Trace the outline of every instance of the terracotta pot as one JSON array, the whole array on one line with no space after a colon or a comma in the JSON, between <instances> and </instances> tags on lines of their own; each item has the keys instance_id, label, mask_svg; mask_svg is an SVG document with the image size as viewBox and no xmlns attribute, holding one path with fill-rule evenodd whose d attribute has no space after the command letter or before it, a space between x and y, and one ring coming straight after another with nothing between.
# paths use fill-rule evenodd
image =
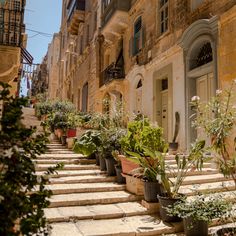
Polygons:
<instances>
[{"instance_id":1,"label":"terracotta pot","mask_svg":"<svg viewBox=\"0 0 236 236\"><path fill-rule=\"evenodd\" d=\"M75 137L76 137L76 129L68 129L67 132L67 136L68 138Z\"/></svg>"},{"instance_id":2,"label":"terracotta pot","mask_svg":"<svg viewBox=\"0 0 236 236\"><path fill-rule=\"evenodd\" d=\"M133 170L138 168L139 166L139 165L127 159L126 156L122 155L120 155L118 156L121 162L122 169L122 173L125 174L131 174L129 173L133 171Z\"/></svg>"}]
</instances>

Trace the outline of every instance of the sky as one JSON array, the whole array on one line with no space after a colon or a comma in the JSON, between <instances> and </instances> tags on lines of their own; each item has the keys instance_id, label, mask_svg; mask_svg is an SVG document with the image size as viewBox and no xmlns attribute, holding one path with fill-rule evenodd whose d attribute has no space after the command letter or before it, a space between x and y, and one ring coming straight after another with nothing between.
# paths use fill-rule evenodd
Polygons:
<instances>
[{"instance_id":1,"label":"sky","mask_svg":"<svg viewBox=\"0 0 236 236\"><path fill-rule=\"evenodd\" d=\"M41 62L47 51L48 45L51 41L54 33L59 32L61 20L61 16L62 0L26 0L25 15L24 20L26 27L26 32L28 36L27 45L27 49L34 59L33 63L37 64ZM21 89L20 93L22 97L27 95L27 81L24 77L21 82Z\"/></svg>"},{"instance_id":2,"label":"sky","mask_svg":"<svg viewBox=\"0 0 236 236\"><path fill-rule=\"evenodd\" d=\"M61 19L61 14L62 0L27 0L26 2L25 19L24 19L26 26L26 31L28 35L27 49L34 58L34 63L40 63L44 55L46 54L48 45L52 38L53 33L59 32ZM50 36L43 36L31 31L31 30L40 32L48 34Z\"/></svg>"}]
</instances>

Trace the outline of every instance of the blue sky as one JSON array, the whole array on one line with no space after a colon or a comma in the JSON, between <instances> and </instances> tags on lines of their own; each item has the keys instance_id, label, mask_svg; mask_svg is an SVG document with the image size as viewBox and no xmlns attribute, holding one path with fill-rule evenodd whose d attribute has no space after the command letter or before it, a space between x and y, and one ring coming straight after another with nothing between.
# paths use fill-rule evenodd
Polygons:
<instances>
[{"instance_id":1,"label":"blue sky","mask_svg":"<svg viewBox=\"0 0 236 236\"><path fill-rule=\"evenodd\" d=\"M28 35L27 49L34 58L34 63L40 63L47 50L48 45L53 37L48 37L39 35L35 32L29 31L30 30L38 31L52 35L54 33L59 31L61 19L61 14L62 0L26 0L26 6L25 17L26 31Z\"/></svg>"},{"instance_id":2,"label":"blue sky","mask_svg":"<svg viewBox=\"0 0 236 236\"><path fill-rule=\"evenodd\" d=\"M51 42L53 33L59 32L61 20L61 16L62 0L27 0L26 5L25 16L24 21L26 25L26 32L28 35L27 45L27 49L33 57L34 59L33 63L41 63L42 59L47 52L48 44ZM27 83L26 79L22 79L21 86L21 95L27 95ZM43 35L32 31L37 31L45 34Z\"/></svg>"}]
</instances>

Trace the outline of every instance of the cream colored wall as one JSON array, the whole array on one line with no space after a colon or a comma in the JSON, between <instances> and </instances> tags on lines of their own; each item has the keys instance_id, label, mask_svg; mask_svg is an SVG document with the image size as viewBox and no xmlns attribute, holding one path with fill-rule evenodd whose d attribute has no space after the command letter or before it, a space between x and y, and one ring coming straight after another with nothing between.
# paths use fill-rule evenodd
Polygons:
<instances>
[{"instance_id":1,"label":"cream colored wall","mask_svg":"<svg viewBox=\"0 0 236 236\"><path fill-rule=\"evenodd\" d=\"M219 66L219 77L220 87L224 87L232 81L230 80L236 79L236 46L235 48L236 42L236 4L235 6L221 16L219 20L219 45L218 49L219 55L218 60Z\"/></svg>"}]
</instances>

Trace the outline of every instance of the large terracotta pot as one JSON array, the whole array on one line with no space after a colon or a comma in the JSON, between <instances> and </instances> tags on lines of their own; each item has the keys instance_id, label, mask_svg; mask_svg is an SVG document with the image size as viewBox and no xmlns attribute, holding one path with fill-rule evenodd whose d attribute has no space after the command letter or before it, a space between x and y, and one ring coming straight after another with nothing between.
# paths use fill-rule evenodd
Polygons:
<instances>
[{"instance_id":1,"label":"large terracotta pot","mask_svg":"<svg viewBox=\"0 0 236 236\"><path fill-rule=\"evenodd\" d=\"M139 165L127 159L127 157L123 155L120 155L118 156L121 162L122 169L122 173L125 174L131 174L131 173L133 170L138 168L139 166Z\"/></svg>"}]
</instances>

